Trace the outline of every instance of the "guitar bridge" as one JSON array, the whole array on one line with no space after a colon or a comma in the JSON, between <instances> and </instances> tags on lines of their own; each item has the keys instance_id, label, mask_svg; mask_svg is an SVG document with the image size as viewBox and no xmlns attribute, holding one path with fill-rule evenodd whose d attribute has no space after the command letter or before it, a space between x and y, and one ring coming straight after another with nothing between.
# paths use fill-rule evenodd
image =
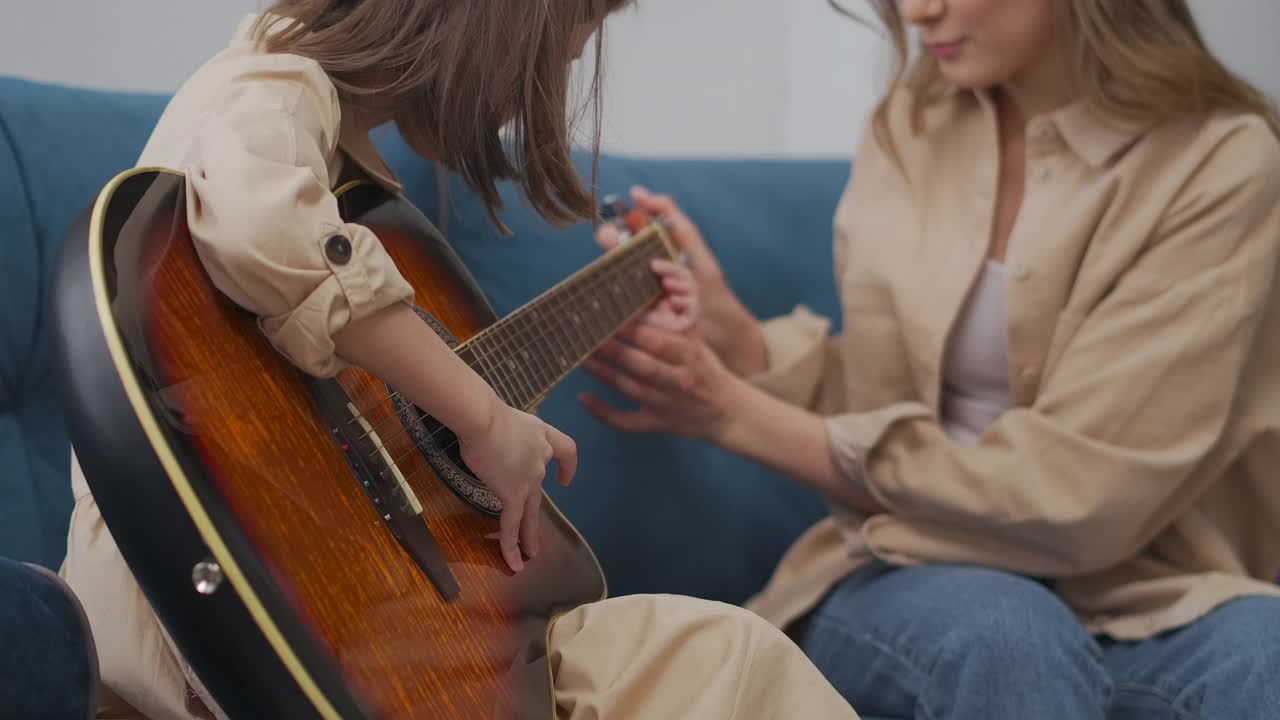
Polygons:
<instances>
[{"instance_id":1,"label":"guitar bridge","mask_svg":"<svg viewBox=\"0 0 1280 720\"><path fill-rule=\"evenodd\" d=\"M423 507L396 463L390 455L380 437L354 405L348 402L347 407L353 418L363 432L363 437L374 446L387 471L391 473L396 483L400 496L414 514L421 515L423 511Z\"/></svg>"},{"instance_id":2,"label":"guitar bridge","mask_svg":"<svg viewBox=\"0 0 1280 720\"><path fill-rule=\"evenodd\" d=\"M447 603L460 596L460 588L423 516L423 507L394 460L384 447L378 435L350 401L340 384L335 381L307 378L307 384L322 416L330 426L331 437L342 451L354 478L360 485L382 523L432 584Z\"/></svg>"}]
</instances>

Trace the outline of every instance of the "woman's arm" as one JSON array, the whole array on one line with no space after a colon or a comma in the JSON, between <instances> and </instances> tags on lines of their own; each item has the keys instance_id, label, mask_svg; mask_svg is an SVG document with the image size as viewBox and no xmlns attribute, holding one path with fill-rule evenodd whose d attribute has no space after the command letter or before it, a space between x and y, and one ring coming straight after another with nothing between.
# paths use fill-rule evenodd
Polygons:
<instances>
[{"instance_id":1,"label":"woman's arm","mask_svg":"<svg viewBox=\"0 0 1280 720\"><path fill-rule=\"evenodd\" d=\"M1280 147L1261 122L1224 140L1190 178L1146 246L1100 303L1072 321L1079 325L1047 373L1033 405L1004 412L974 448L955 445L924 406L908 404L831 418L832 441L840 465L865 475L868 489L889 512L869 523L864 533L877 552L935 562L973 562L1000 558L1007 569L1046 576L1066 576L1098 571L1132 556L1196 501L1217 475L1203 470L1229 427L1247 369L1262 361L1254 344L1260 322L1272 314L1277 298L1275 276L1280 257Z\"/></svg>"},{"instance_id":2,"label":"woman's arm","mask_svg":"<svg viewBox=\"0 0 1280 720\"><path fill-rule=\"evenodd\" d=\"M673 332L647 325L637 325L619 334L622 341L609 341L584 365L587 370L643 406L639 411L624 412L613 409L592 394L581 397L586 408L603 423L620 430L634 432L666 432L707 440L772 468L803 483L836 502L870 514L881 510L856 477L850 477L836 467L823 417L771 395L730 372L706 343L694 334Z\"/></svg>"},{"instance_id":3,"label":"woman's arm","mask_svg":"<svg viewBox=\"0 0 1280 720\"><path fill-rule=\"evenodd\" d=\"M1010 570L1048 576L1081 574L1108 567L1133 554L1198 497L1212 477L1196 469L1214 451L1229 420L1245 367L1258 361L1253 343L1259 324L1277 300L1275 277L1280 258L1280 148L1264 127L1256 135L1224 143L1189 184L1144 252L1099 305L1087 314L1048 376L1034 406L1007 411L974 448L952 443L928 408L915 402L818 419L747 392L720 377L698 353L680 349L682 341L634 334L630 346L608 346L591 369L644 407L636 413L619 413L590 398L587 406L605 422L625 430L667 431L705 438L784 471L857 509L885 511L871 520L866 533L879 552L935 562L988 562L998 556ZM845 485L832 481L832 461ZM876 502L856 497L863 487Z\"/></svg>"},{"instance_id":4,"label":"woman's arm","mask_svg":"<svg viewBox=\"0 0 1280 720\"><path fill-rule=\"evenodd\" d=\"M867 514L881 513L884 508L867 490L865 477L860 473L850 473L840 467L833 452L826 418L773 396L755 386L738 380L725 391L725 412L728 420L710 440L724 449L765 465L784 475L797 480L835 502Z\"/></svg>"}]
</instances>

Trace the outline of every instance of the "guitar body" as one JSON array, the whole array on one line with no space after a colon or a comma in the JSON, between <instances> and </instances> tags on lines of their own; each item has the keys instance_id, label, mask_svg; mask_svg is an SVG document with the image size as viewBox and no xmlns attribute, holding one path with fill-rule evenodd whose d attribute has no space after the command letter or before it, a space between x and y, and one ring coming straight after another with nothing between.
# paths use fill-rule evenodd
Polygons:
<instances>
[{"instance_id":1,"label":"guitar body","mask_svg":"<svg viewBox=\"0 0 1280 720\"><path fill-rule=\"evenodd\" d=\"M124 174L104 190L90 216L81 219L64 249L55 301L68 396L68 420L78 457L111 533L153 607L205 686L231 718L454 718L555 717L544 643L553 617L605 596L604 580L591 549L548 500L544 500L539 557L514 576L505 566L495 540L498 526L486 490L467 474L445 429L419 422L415 407L387 400L393 389L355 367L328 381L306 377L269 345L252 317L214 289L195 252L187 227L183 176L165 171L142 170ZM407 201L364 182L338 191L343 218L372 228L414 289L420 314L451 343L466 341L497 318L449 246Z\"/></svg>"}]
</instances>

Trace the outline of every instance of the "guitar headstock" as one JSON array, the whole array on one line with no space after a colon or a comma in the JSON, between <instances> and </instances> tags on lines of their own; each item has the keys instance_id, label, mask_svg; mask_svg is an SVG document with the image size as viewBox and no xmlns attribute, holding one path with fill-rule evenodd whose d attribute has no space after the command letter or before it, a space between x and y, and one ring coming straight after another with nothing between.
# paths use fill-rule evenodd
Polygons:
<instances>
[{"instance_id":1,"label":"guitar headstock","mask_svg":"<svg viewBox=\"0 0 1280 720\"><path fill-rule=\"evenodd\" d=\"M609 195L604 198L601 210L601 215L605 222L611 223L619 227L619 229L634 234L639 232L650 222L650 218L643 211L630 207L620 195Z\"/></svg>"},{"instance_id":2,"label":"guitar headstock","mask_svg":"<svg viewBox=\"0 0 1280 720\"><path fill-rule=\"evenodd\" d=\"M670 237L671 224L666 218L648 214L641 210L630 207L621 195L608 195L603 199L600 214L602 221L618 228L621 236L621 243L625 243L636 237L653 235L659 238L671 258L686 263L686 257L679 252Z\"/></svg>"},{"instance_id":3,"label":"guitar headstock","mask_svg":"<svg viewBox=\"0 0 1280 720\"><path fill-rule=\"evenodd\" d=\"M629 206L623 197L615 194L603 198L600 214L603 221L614 225L625 234L634 235L652 225L660 225L665 229L669 229L667 221L663 218L647 214L643 211Z\"/></svg>"}]
</instances>

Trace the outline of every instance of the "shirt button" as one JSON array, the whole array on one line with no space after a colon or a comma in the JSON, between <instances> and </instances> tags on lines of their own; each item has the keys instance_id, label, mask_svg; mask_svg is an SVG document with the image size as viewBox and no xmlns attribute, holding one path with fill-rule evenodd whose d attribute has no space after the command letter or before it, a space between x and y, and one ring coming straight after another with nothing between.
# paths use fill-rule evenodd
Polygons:
<instances>
[{"instance_id":1,"label":"shirt button","mask_svg":"<svg viewBox=\"0 0 1280 720\"><path fill-rule=\"evenodd\" d=\"M1034 378L1038 370L1037 366L1029 365L1022 368L1019 374L1020 379L1026 381Z\"/></svg>"},{"instance_id":2,"label":"shirt button","mask_svg":"<svg viewBox=\"0 0 1280 720\"><path fill-rule=\"evenodd\" d=\"M1043 183L1049 180L1053 174L1049 167L1041 167L1036 173L1036 179L1039 183Z\"/></svg>"},{"instance_id":3,"label":"shirt button","mask_svg":"<svg viewBox=\"0 0 1280 720\"><path fill-rule=\"evenodd\" d=\"M340 265L346 265L350 260L352 256L352 248L349 240L342 236L336 235L329 238L325 244L325 253L329 260L335 264Z\"/></svg>"},{"instance_id":4,"label":"shirt button","mask_svg":"<svg viewBox=\"0 0 1280 720\"><path fill-rule=\"evenodd\" d=\"M1014 264L1013 273L1014 279L1019 282L1024 282L1030 278L1032 271L1029 265L1023 262L1019 262Z\"/></svg>"}]
</instances>

